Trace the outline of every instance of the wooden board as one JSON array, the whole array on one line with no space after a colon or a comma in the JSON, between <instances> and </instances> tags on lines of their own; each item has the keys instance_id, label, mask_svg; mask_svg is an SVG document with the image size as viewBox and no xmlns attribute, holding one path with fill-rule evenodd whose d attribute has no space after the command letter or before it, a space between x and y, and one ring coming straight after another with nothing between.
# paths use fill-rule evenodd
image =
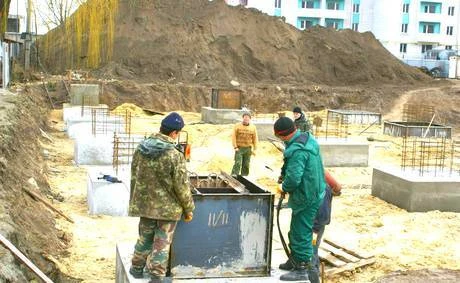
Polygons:
<instances>
[{"instance_id":1,"label":"wooden board","mask_svg":"<svg viewBox=\"0 0 460 283\"><path fill-rule=\"evenodd\" d=\"M325 263L325 275L332 275L341 273L347 271L351 271L357 268L372 264L375 262L374 256L370 254L363 251L359 251L355 249L351 249L343 246L345 244L338 244L328 239L323 239L318 252L320 260Z\"/></svg>"}]
</instances>

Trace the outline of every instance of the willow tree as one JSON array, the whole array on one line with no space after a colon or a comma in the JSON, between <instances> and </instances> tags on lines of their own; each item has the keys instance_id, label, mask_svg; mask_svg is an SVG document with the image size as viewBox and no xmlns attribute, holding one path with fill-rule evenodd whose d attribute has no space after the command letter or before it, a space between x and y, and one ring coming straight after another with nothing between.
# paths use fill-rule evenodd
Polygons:
<instances>
[{"instance_id":1,"label":"willow tree","mask_svg":"<svg viewBox=\"0 0 460 283\"><path fill-rule=\"evenodd\" d=\"M4 33L6 32L8 19L9 9L10 4L11 0L0 0L0 39L3 39L4 37Z\"/></svg>"},{"instance_id":2,"label":"willow tree","mask_svg":"<svg viewBox=\"0 0 460 283\"><path fill-rule=\"evenodd\" d=\"M107 62L112 58L116 15L118 11L118 0L88 0L80 5L78 9L62 24L57 28L49 32L41 42L43 45L45 60L61 66L61 69L78 68L98 68L102 63Z\"/></svg>"}]
</instances>

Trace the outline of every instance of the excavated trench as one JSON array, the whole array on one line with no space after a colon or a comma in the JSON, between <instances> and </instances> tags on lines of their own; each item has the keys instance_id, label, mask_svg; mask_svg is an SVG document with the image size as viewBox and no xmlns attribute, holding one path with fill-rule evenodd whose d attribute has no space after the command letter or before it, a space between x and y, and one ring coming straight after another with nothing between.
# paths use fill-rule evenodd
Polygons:
<instances>
[{"instance_id":1,"label":"excavated trench","mask_svg":"<svg viewBox=\"0 0 460 283\"><path fill-rule=\"evenodd\" d=\"M55 282L78 282L78 280L69 278L60 272L57 258L65 253L71 236L56 227L56 215L41 202L31 197L25 190L30 190L52 203L57 201L51 192L47 179L47 170L44 160L46 156L40 145L50 141L44 138L40 130L47 131L46 119L48 110L43 89L32 86L26 88L17 95L7 94L0 94L0 233L11 242L44 273ZM35 279L35 275L16 259L10 251L0 245L0 282L25 282Z\"/></svg>"}]
</instances>

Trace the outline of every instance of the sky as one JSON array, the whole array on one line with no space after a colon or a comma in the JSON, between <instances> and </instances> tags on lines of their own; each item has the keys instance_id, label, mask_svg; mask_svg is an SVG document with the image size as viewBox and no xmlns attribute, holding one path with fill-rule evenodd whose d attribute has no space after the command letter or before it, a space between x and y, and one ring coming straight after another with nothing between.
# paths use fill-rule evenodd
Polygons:
<instances>
[{"instance_id":1,"label":"sky","mask_svg":"<svg viewBox=\"0 0 460 283\"><path fill-rule=\"evenodd\" d=\"M20 24L20 32L26 32L26 14L27 0L11 0L10 8L9 13L11 15L18 15L22 18ZM46 4L46 0L32 0L33 9L36 9L40 10L42 14L46 14L47 5ZM37 34L44 34L48 31L48 27L44 23L37 11L35 14L37 15ZM35 22L34 15L32 15L32 20L31 24L32 32L36 33L35 32Z\"/></svg>"}]
</instances>

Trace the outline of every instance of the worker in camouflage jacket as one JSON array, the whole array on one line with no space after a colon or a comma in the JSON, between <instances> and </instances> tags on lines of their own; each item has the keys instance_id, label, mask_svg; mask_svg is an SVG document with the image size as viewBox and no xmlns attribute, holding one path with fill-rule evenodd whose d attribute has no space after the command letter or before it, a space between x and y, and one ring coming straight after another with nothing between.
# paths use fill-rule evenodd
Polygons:
<instances>
[{"instance_id":1,"label":"worker in camouflage jacket","mask_svg":"<svg viewBox=\"0 0 460 283\"><path fill-rule=\"evenodd\" d=\"M294 121L296 128L303 132L311 132L312 130L312 126L308 118L304 112L303 113L300 107L294 107L293 112L294 117Z\"/></svg>"},{"instance_id":2,"label":"worker in camouflage jacket","mask_svg":"<svg viewBox=\"0 0 460 283\"><path fill-rule=\"evenodd\" d=\"M165 279L170 247L177 222L181 219L181 215L184 214L184 221L189 222L193 217L194 204L189 186L184 155L175 147L174 142L184 125L184 121L179 114L173 112L162 120L159 133L153 134L141 142L135 151L133 158L131 172L131 187L129 207L129 216L140 217L139 228L139 237L135 246L130 273L136 278L143 278L143 271L145 267L153 282L161 282Z\"/></svg>"}]
</instances>

